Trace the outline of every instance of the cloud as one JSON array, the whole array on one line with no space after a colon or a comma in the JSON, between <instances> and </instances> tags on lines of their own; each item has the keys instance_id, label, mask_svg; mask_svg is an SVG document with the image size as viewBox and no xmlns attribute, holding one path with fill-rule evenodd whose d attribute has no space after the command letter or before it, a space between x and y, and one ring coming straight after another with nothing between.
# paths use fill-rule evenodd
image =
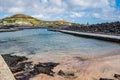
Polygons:
<instances>
[{"instance_id":1,"label":"cloud","mask_svg":"<svg viewBox=\"0 0 120 80\"><path fill-rule=\"evenodd\" d=\"M24 9L21 7L13 7L9 9L8 12L15 13L20 13L24 12Z\"/></svg>"},{"instance_id":2,"label":"cloud","mask_svg":"<svg viewBox=\"0 0 120 80\"><path fill-rule=\"evenodd\" d=\"M99 8L97 9L101 8L104 8L109 6L110 4L110 0L98 0L100 1L96 0L70 0L71 5L75 7L74 8L81 9L85 10L83 9L94 9ZM112 0L114 1L116 0Z\"/></svg>"},{"instance_id":3,"label":"cloud","mask_svg":"<svg viewBox=\"0 0 120 80\"><path fill-rule=\"evenodd\" d=\"M92 7L96 7L96 1L98 0L70 0L71 5L75 8L84 9L91 8ZM94 3L94 4L93 5L93 3ZM91 4L92 4L92 5L91 6Z\"/></svg>"},{"instance_id":4,"label":"cloud","mask_svg":"<svg viewBox=\"0 0 120 80\"><path fill-rule=\"evenodd\" d=\"M73 10L80 11L85 11L87 15L92 16L95 18L101 19L104 20L111 20L109 19L113 20L117 20L117 16L119 16L120 14L120 12L117 12L115 5L116 7L115 2L115 0L98 0L100 1L96 0L70 0L70 3L73 9Z\"/></svg>"},{"instance_id":5,"label":"cloud","mask_svg":"<svg viewBox=\"0 0 120 80\"><path fill-rule=\"evenodd\" d=\"M72 20L74 17L74 20L79 19L86 17L90 18L94 18L102 20L120 20L120 18L117 17L120 16L120 12L116 7L115 8L116 4L115 0L0 0L0 12L15 14L16 13L26 13L41 19L41 18L44 19L58 19L58 17L62 19L64 18L70 20Z\"/></svg>"},{"instance_id":6,"label":"cloud","mask_svg":"<svg viewBox=\"0 0 120 80\"><path fill-rule=\"evenodd\" d=\"M39 19L47 19L48 17L42 14L35 14L37 15L33 15L31 16Z\"/></svg>"},{"instance_id":7,"label":"cloud","mask_svg":"<svg viewBox=\"0 0 120 80\"><path fill-rule=\"evenodd\" d=\"M84 16L85 14L85 12L72 12L71 16L70 14L71 18L79 18Z\"/></svg>"},{"instance_id":8,"label":"cloud","mask_svg":"<svg viewBox=\"0 0 120 80\"><path fill-rule=\"evenodd\" d=\"M120 11L117 10L115 6L115 0L106 0L102 1L102 4L101 5L104 3L103 7L102 5L101 8L99 7L101 9L97 9L101 11L94 11L92 14L93 17L96 18L103 20L120 20L118 17L120 15Z\"/></svg>"},{"instance_id":9,"label":"cloud","mask_svg":"<svg viewBox=\"0 0 120 80\"><path fill-rule=\"evenodd\" d=\"M100 18L101 17L99 13L93 13L93 16L96 18Z\"/></svg>"},{"instance_id":10,"label":"cloud","mask_svg":"<svg viewBox=\"0 0 120 80\"><path fill-rule=\"evenodd\" d=\"M91 17L99 19L104 20L120 20L119 18L116 18L120 15L120 11L117 10L115 6L116 6L115 0L98 0L100 1L96 0L70 0L70 2L73 8L73 10L80 11L78 10L83 11L85 11L86 14L90 16L87 17L93 16Z\"/></svg>"},{"instance_id":11,"label":"cloud","mask_svg":"<svg viewBox=\"0 0 120 80\"><path fill-rule=\"evenodd\" d=\"M0 6L0 12L4 11L3 10L2 6L1 8Z\"/></svg>"},{"instance_id":12,"label":"cloud","mask_svg":"<svg viewBox=\"0 0 120 80\"><path fill-rule=\"evenodd\" d=\"M63 3L62 0L50 0L50 4L51 3L58 6L62 6Z\"/></svg>"},{"instance_id":13,"label":"cloud","mask_svg":"<svg viewBox=\"0 0 120 80\"><path fill-rule=\"evenodd\" d=\"M47 3L49 1L47 0L41 0L42 3Z\"/></svg>"}]
</instances>

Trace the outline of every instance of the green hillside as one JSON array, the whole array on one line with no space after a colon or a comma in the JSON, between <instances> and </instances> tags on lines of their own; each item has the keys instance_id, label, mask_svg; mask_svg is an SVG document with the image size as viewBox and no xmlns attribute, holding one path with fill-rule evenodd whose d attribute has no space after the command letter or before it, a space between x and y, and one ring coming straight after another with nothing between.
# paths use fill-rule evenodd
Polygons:
<instances>
[{"instance_id":1,"label":"green hillside","mask_svg":"<svg viewBox=\"0 0 120 80\"><path fill-rule=\"evenodd\" d=\"M5 25L12 26L10 25L17 26L67 26L72 24L72 23L65 21L61 20L55 21L47 21L39 20L33 17L23 14L16 14L14 15L9 17L3 18L5 19L0 20L0 25Z\"/></svg>"}]
</instances>

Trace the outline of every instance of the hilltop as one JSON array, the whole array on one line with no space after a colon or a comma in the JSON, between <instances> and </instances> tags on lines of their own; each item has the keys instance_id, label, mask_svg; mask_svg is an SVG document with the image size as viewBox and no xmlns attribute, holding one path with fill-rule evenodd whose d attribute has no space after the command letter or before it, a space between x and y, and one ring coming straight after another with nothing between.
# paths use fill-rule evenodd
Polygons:
<instances>
[{"instance_id":1,"label":"hilltop","mask_svg":"<svg viewBox=\"0 0 120 80\"><path fill-rule=\"evenodd\" d=\"M12 26L10 25L15 26L67 26L73 24L71 23L63 20L51 21L46 21L37 19L28 15L22 14L15 14L15 15L1 19L0 21L0 25L3 25Z\"/></svg>"}]
</instances>

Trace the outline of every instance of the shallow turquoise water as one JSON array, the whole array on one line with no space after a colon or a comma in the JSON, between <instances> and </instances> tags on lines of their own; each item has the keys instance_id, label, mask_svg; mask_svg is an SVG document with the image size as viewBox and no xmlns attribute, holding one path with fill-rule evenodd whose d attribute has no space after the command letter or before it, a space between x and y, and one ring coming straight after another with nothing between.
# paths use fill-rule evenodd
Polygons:
<instances>
[{"instance_id":1,"label":"shallow turquoise water","mask_svg":"<svg viewBox=\"0 0 120 80\"><path fill-rule=\"evenodd\" d=\"M69 54L69 51L73 51L84 52L82 53L92 55L101 54L99 53L103 54L111 52L115 52L116 50L120 50L120 45L116 43L113 43L99 40L91 39L86 38L78 37L71 35L65 34L58 32L47 31L46 29L28 29L30 30L25 30L13 32L10 32L0 33L0 53L10 53L14 52L19 53L25 53L29 54L49 52L68 51L66 54Z\"/></svg>"}]
</instances>

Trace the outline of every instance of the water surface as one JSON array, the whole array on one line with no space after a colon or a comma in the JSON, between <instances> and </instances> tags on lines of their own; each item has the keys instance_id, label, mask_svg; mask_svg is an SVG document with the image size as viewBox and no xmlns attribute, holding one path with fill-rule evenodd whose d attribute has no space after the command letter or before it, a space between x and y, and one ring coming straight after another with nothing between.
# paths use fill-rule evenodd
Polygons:
<instances>
[{"instance_id":1,"label":"water surface","mask_svg":"<svg viewBox=\"0 0 120 80\"><path fill-rule=\"evenodd\" d=\"M30 30L25 30L13 32L8 32L0 33L0 54L7 53L21 53L33 54L49 52L53 53L58 52L65 52L65 54L69 54L69 52L77 52L81 54L90 55L100 55L104 54L111 53L111 52L116 53L117 50L120 50L120 45L116 43L114 43L98 40L94 39L90 39L86 38L78 37L71 35L65 34L58 32L47 31L46 29L28 29Z\"/></svg>"}]
</instances>

